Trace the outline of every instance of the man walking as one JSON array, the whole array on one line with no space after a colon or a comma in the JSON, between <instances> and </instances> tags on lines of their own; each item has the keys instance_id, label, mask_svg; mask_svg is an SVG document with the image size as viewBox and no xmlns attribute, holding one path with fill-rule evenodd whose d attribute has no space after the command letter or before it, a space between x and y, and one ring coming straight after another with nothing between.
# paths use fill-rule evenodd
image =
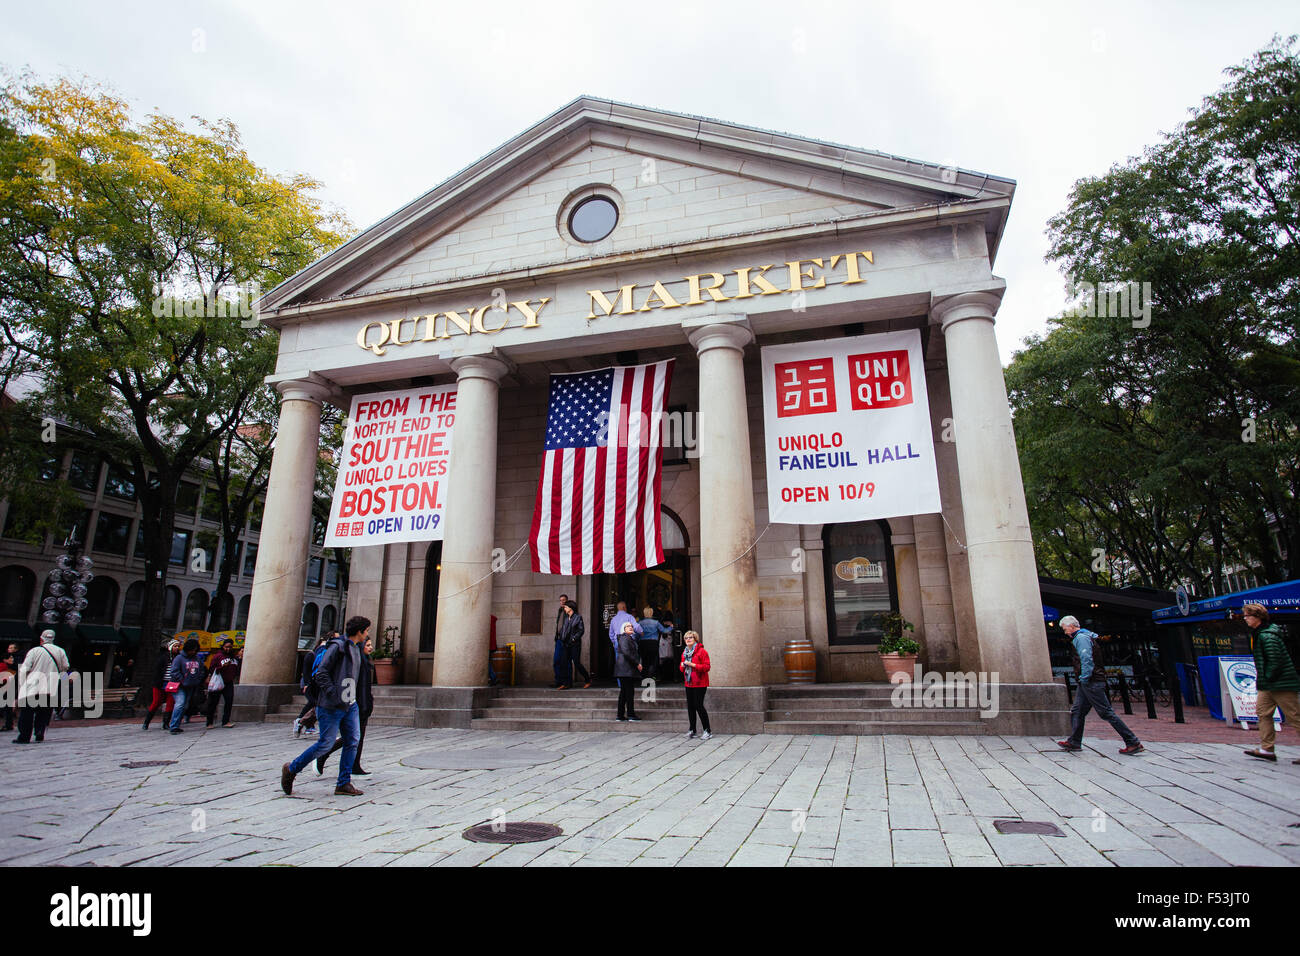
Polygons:
<instances>
[{"instance_id":1,"label":"man walking","mask_svg":"<svg viewBox=\"0 0 1300 956\"><path fill-rule=\"evenodd\" d=\"M345 627L346 638L336 638L330 642L313 676L317 689L318 741L293 760L282 767L281 786L285 793L291 795L294 777L314 759L327 757L341 728L345 740L334 795L360 796L363 792L351 785L351 776L360 736L360 722L357 692L362 667L360 645L369 637L370 619L358 616L348 620Z\"/></svg>"},{"instance_id":2,"label":"man walking","mask_svg":"<svg viewBox=\"0 0 1300 956\"><path fill-rule=\"evenodd\" d=\"M590 675L581 662L582 639L585 632L585 623L572 602L567 602L562 611L566 616L562 633L562 643L564 651L563 665L561 674L562 684L558 689L566 689L571 685L575 671L582 676L584 689L590 687Z\"/></svg>"},{"instance_id":3,"label":"man walking","mask_svg":"<svg viewBox=\"0 0 1300 956\"><path fill-rule=\"evenodd\" d=\"M1277 760L1274 750L1276 731L1274 720L1275 709L1281 709L1288 724L1300 730L1300 679L1276 625L1268 623L1269 612L1262 604L1244 604L1242 611L1245 622L1250 631L1257 676L1257 697L1256 714L1260 739L1260 747L1244 751L1249 756L1273 762ZM1292 762L1300 765L1300 758Z\"/></svg>"},{"instance_id":4,"label":"man walking","mask_svg":"<svg viewBox=\"0 0 1300 956\"><path fill-rule=\"evenodd\" d=\"M1071 712L1072 730L1070 737L1056 743L1068 751L1081 751L1085 719L1090 709L1095 708L1098 714L1118 732L1127 745L1118 752L1125 755L1134 755L1145 749L1136 736L1113 711L1107 695L1105 672L1098 662L1097 633L1081 628L1076 617L1066 616L1060 620L1061 629L1072 639L1074 668L1078 679L1078 689Z\"/></svg>"},{"instance_id":5,"label":"man walking","mask_svg":"<svg viewBox=\"0 0 1300 956\"><path fill-rule=\"evenodd\" d=\"M65 652L54 643L55 632L49 628L40 635L40 644L27 653L20 667L18 677L18 703L20 708L18 722L18 735L13 742L17 744L30 744L34 730L36 742L42 742L51 717L54 702L58 699L62 675L68 671L70 666Z\"/></svg>"}]
</instances>

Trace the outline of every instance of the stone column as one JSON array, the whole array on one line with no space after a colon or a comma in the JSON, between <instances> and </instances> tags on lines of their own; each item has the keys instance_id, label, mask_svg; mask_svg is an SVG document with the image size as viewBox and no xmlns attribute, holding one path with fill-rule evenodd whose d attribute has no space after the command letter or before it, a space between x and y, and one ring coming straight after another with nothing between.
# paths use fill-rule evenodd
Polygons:
<instances>
[{"instance_id":1,"label":"stone column","mask_svg":"<svg viewBox=\"0 0 1300 956\"><path fill-rule=\"evenodd\" d=\"M743 364L743 348L755 339L746 319L719 321L690 330L689 339L699 355L700 506L702 639L711 659L710 686L726 687L761 687L762 671L755 556L752 547L755 534L754 499L748 413Z\"/></svg>"},{"instance_id":2,"label":"stone column","mask_svg":"<svg viewBox=\"0 0 1300 956\"><path fill-rule=\"evenodd\" d=\"M945 339L965 536L974 612L983 669L998 672L1003 683L1030 683L1051 681L1049 654L1044 632L1034 552L1004 379L994 332L994 318L1001 294L979 290L936 299L931 310L932 321L940 323Z\"/></svg>"},{"instance_id":3,"label":"stone column","mask_svg":"<svg viewBox=\"0 0 1300 956\"><path fill-rule=\"evenodd\" d=\"M485 354L456 357L450 363L457 376L456 416L447 491L447 509L438 600L433 680L434 687L463 688L486 685L492 593L491 557L495 527L499 380L509 371L509 364L498 356Z\"/></svg>"},{"instance_id":4,"label":"stone column","mask_svg":"<svg viewBox=\"0 0 1300 956\"><path fill-rule=\"evenodd\" d=\"M246 643L239 688L254 685L292 685L296 682L297 647L312 529L312 501L319 455L319 437L322 403L332 390L329 384L317 376L275 382L282 395L280 413L260 535L246 634Z\"/></svg>"}]
</instances>

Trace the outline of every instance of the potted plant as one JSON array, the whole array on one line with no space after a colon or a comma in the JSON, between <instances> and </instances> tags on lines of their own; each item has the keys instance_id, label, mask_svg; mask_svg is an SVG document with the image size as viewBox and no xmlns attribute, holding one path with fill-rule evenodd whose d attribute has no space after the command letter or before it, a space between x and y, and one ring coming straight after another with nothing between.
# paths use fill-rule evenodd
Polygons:
<instances>
[{"instance_id":1,"label":"potted plant","mask_svg":"<svg viewBox=\"0 0 1300 956\"><path fill-rule=\"evenodd\" d=\"M905 620L899 612L892 612L881 617L881 626L884 636L879 645L879 652L889 683L911 682L913 678L913 672L920 648L919 643L912 638L904 636L904 631L914 631L914 625Z\"/></svg>"},{"instance_id":2,"label":"potted plant","mask_svg":"<svg viewBox=\"0 0 1300 956\"><path fill-rule=\"evenodd\" d=\"M380 685L392 685L397 683L397 662L395 658L396 637L394 636L398 629L393 625L386 629L384 637L377 642L375 650L371 653L371 660L375 668L376 682Z\"/></svg>"}]
</instances>

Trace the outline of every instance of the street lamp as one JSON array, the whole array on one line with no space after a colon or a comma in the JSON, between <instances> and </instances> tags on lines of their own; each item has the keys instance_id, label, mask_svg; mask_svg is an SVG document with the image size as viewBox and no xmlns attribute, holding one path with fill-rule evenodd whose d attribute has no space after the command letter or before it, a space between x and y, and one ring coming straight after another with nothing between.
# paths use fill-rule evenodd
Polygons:
<instances>
[{"instance_id":1,"label":"street lamp","mask_svg":"<svg viewBox=\"0 0 1300 956\"><path fill-rule=\"evenodd\" d=\"M56 565L48 574L48 596L42 601L43 621L49 624L65 623L74 628L82 620L82 613L88 605L87 595L89 583L93 580L93 562L88 556L81 554L81 545L76 536L75 524L64 544L66 553L56 558Z\"/></svg>"}]
</instances>

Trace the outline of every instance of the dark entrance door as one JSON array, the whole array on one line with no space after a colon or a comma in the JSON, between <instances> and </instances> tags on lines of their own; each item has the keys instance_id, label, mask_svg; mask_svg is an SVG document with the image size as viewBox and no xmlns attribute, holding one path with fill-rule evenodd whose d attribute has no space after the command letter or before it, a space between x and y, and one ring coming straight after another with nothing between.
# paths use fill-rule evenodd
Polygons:
<instances>
[{"instance_id":1,"label":"dark entrance door","mask_svg":"<svg viewBox=\"0 0 1300 956\"><path fill-rule=\"evenodd\" d=\"M434 651L441 564L442 541L430 542L426 558L424 597L419 645L419 654L432 654Z\"/></svg>"},{"instance_id":2,"label":"dark entrance door","mask_svg":"<svg viewBox=\"0 0 1300 956\"><path fill-rule=\"evenodd\" d=\"M664 612L671 613L676 628L683 632L690 627L690 592L689 557L685 551L668 552L664 563L650 569L620 574L595 575L593 594L593 606L588 617L588 631L591 635L591 663L594 676L612 679L614 658L613 646L609 638L609 626L620 600L626 602L629 612L640 619L646 606L652 607L655 618L662 619Z\"/></svg>"}]
</instances>

